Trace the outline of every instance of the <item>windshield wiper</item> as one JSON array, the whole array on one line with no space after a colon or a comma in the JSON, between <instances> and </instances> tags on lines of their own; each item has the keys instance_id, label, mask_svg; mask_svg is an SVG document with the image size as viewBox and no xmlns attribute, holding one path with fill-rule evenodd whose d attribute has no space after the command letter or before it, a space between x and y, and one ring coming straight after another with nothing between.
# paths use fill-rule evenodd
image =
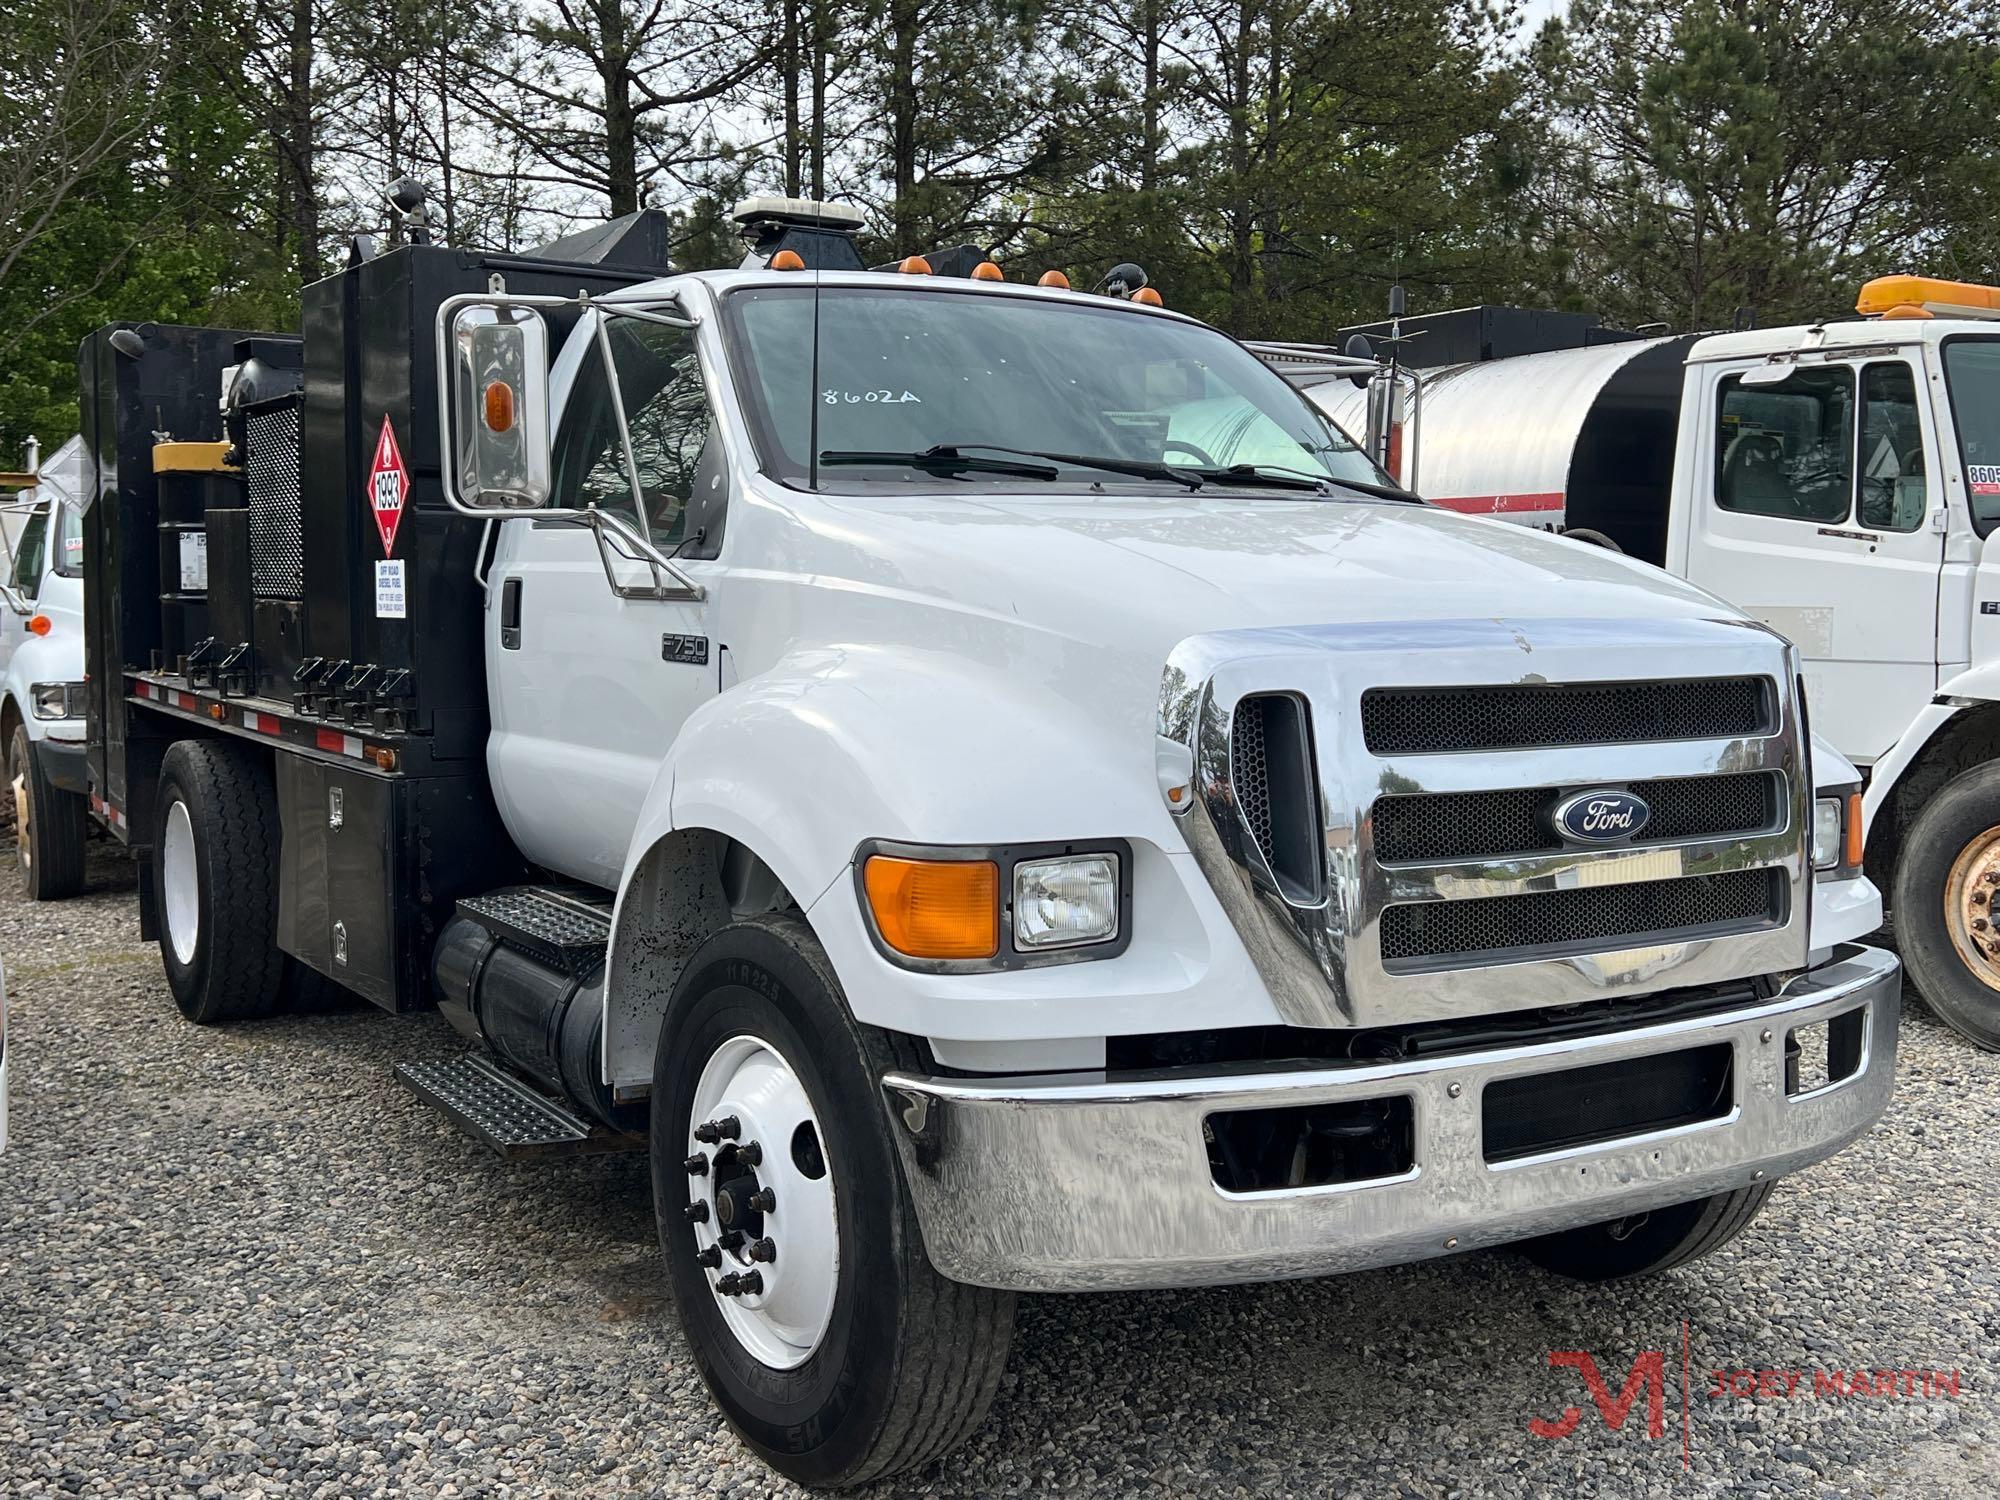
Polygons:
<instances>
[{"instance_id":1,"label":"windshield wiper","mask_svg":"<svg viewBox=\"0 0 2000 1500\"><path fill-rule=\"evenodd\" d=\"M1272 465L1243 463L1225 466L1195 468L1190 471L1209 481L1240 485L1310 491L1325 494L1332 482L1330 476L1320 476Z\"/></svg>"},{"instance_id":2,"label":"windshield wiper","mask_svg":"<svg viewBox=\"0 0 2000 1500\"><path fill-rule=\"evenodd\" d=\"M1191 491L1200 489L1203 481L1200 475L1188 467L1150 461L1025 449L980 443L950 445L955 449L969 448L1030 458L1149 479L1164 479L1181 484Z\"/></svg>"},{"instance_id":3,"label":"windshield wiper","mask_svg":"<svg viewBox=\"0 0 2000 1500\"><path fill-rule=\"evenodd\" d=\"M1053 481L1059 472L1052 464L1027 462L1000 458L985 458L964 453L956 445L940 444L921 451L830 450L818 455L821 465L906 466L925 472L947 475L973 472L1005 475Z\"/></svg>"},{"instance_id":4,"label":"windshield wiper","mask_svg":"<svg viewBox=\"0 0 2000 1500\"><path fill-rule=\"evenodd\" d=\"M1299 488L1314 488L1323 492L1329 485L1378 498L1421 504L1421 498L1412 491L1395 486L1328 474L1319 474L1278 465L1260 464L1234 464L1224 469L1205 469L1198 471L1208 478L1267 483L1276 486L1282 481L1291 481Z\"/></svg>"}]
</instances>

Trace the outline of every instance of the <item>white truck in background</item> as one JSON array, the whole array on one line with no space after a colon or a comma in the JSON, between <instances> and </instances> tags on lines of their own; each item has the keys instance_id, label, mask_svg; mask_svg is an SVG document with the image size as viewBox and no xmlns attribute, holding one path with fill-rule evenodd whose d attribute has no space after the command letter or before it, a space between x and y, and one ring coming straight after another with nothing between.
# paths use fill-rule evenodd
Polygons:
<instances>
[{"instance_id":1,"label":"white truck in background","mask_svg":"<svg viewBox=\"0 0 2000 1500\"><path fill-rule=\"evenodd\" d=\"M90 484L92 807L141 860L140 907L181 1013L204 1025L268 1014L316 974L393 1011L439 1006L469 1050L399 1067L409 1087L503 1153L648 1150L665 1280L714 1399L756 1453L799 1482L850 1485L925 1464L971 1432L1000 1384L1017 1293L1205 1285L1323 1274L1505 1244L1585 1280L1653 1272L1702 1256L1747 1226L1779 1178L1837 1152L1875 1122L1891 1093L1901 988L1895 957L1859 943L1881 912L1852 840L1859 776L1807 734L1794 647L1723 603L1634 561L1420 507L1235 340L1161 306L1009 283L975 252L865 269L848 209L748 203L741 269L669 275L657 215L522 256L406 244L304 290L301 338L128 324L93 333L79 355ZM198 527L209 564L200 597L158 583Z\"/></svg>"},{"instance_id":2,"label":"white truck in background","mask_svg":"<svg viewBox=\"0 0 2000 1500\"><path fill-rule=\"evenodd\" d=\"M1893 275L1868 283L1850 320L1715 334L1642 338L1610 334L1580 316L1478 308L1401 320L1390 332L1395 366L1273 345L1266 357L1348 431L1372 427L1369 443L1401 463L1399 476L1439 506L1605 543L1660 566L1779 630L1800 649L1812 726L1865 771L1866 867L1887 896L1899 947L1917 988L1944 1021L1980 1046L2000 1046L2000 606L2000 288Z\"/></svg>"},{"instance_id":3,"label":"white truck in background","mask_svg":"<svg viewBox=\"0 0 2000 1500\"><path fill-rule=\"evenodd\" d=\"M83 678L85 660L81 504L82 443L73 437L33 471L35 483L7 502L0 571L0 755L4 755L7 803L14 831L16 864L25 894L38 902L72 896L82 889L88 821Z\"/></svg>"}]
</instances>

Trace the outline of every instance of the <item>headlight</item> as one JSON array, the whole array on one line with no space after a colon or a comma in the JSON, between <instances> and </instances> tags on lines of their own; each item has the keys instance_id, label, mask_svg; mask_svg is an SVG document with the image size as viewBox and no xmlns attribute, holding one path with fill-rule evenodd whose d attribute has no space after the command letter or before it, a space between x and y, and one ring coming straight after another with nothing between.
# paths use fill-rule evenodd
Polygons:
<instances>
[{"instance_id":1,"label":"headlight","mask_svg":"<svg viewBox=\"0 0 2000 1500\"><path fill-rule=\"evenodd\" d=\"M84 709L84 685L80 683L34 683L30 690L35 718L47 720L57 720L82 716Z\"/></svg>"},{"instance_id":2,"label":"headlight","mask_svg":"<svg viewBox=\"0 0 2000 1500\"><path fill-rule=\"evenodd\" d=\"M1861 793L1853 792L1838 796L1818 798L1814 803L1812 862L1816 871L1855 870L1861 866L1863 854Z\"/></svg>"},{"instance_id":3,"label":"headlight","mask_svg":"<svg viewBox=\"0 0 2000 1500\"><path fill-rule=\"evenodd\" d=\"M1834 869L1839 862L1843 844L1843 800L1835 798L1822 798L1815 801L1812 854L1814 869Z\"/></svg>"},{"instance_id":4,"label":"headlight","mask_svg":"<svg viewBox=\"0 0 2000 1500\"><path fill-rule=\"evenodd\" d=\"M1119 874L1116 855L1092 854L1024 861L1014 868L1014 939L1020 950L1040 950L1106 942L1116 937L1118 929Z\"/></svg>"}]
</instances>

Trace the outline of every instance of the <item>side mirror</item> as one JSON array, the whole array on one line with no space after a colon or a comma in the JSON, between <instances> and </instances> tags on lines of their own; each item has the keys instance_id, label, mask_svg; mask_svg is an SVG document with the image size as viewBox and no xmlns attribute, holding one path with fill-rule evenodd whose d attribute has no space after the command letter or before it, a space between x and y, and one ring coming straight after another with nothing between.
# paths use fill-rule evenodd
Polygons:
<instances>
[{"instance_id":1,"label":"side mirror","mask_svg":"<svg viewBox=\"0 0 2000 1500\"><path fill-rule=\"evenodd\" d=\"M545 507L552 492L550 435L548 429L549 389L548 333L542 315L532 308L495 301L463 304L452 316L449 334L451 434L456 500L466 509L489 512L514 512Z\"/></svg>"}]
</instances>

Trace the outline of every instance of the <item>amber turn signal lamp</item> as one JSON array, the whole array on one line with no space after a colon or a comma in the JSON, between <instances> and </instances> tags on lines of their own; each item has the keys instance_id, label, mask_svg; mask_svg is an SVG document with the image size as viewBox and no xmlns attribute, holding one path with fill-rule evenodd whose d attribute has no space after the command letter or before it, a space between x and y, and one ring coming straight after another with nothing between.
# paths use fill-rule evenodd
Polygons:
<instances>
[{"instance_id":1,"label":"amber turn signal lamp","mask_svg":"<svg viewBox=\"0 0 2000 1500\"><path fill-rule=\"evenodd\" d=\"M921 255L913 255L906 257L901 263L898 270L905 274L931 274L933 269L929 261Z\"/></svg>"},{"instance_id":2,"label":"amber turn signal lamp","mask_svg":"<svg viewBox=\"0 0 2000 1500\"><path fill-rule=\"evenodd\" d=\"M1003 271L996 263L989 260L981 262L975 266L971 274L972 279L987 281L1001 281L1005 279Z\"/></svg>"},{"instance_id":3,"label":"amber turn signal lamp","mask_svg":"<svg viewBox=\"0 0 2000 1500\"><path fill-rule=\"evenodd\" d=\"M1070 289L1070 281L1064 273L1058 270L1051 270L1042 274L1038 281L1038 285L1045 288Z\"/></svg>"},{"instance_id":4,"label":"amber turn signal lamp","mask_svg":"<svg viewBox=\"0 0 2000 1500\"><path fill-rule=\"evenodd\" d=\"M789 249L781 249L771 257L768 263L769 269L776 271L795 271L805 269L805 261L796 251Z\"/></svg>"},{"instance_id":5,"label":"amber turn signal lamp","mask_svg":"<svg viewBox=\"0 0 2000 1500\"><path fill-rule=\"evenodd\" d=\"M484 392L484 420L489 429L496 433L505 433L513 428L515 420L515 397L512 387L503 381L488 382Z\"/></svg>"},{"instance_id":6,"label":"amber turn signal lamp","mask_svg":"<svg viewBox=\"0 0 2000 1500\"><path fill-rule=\"evenodd\" d=\"M33 634L39 636L47 636L51 631L53 622L48 616L38 613L29 618L26 624L26 629Z\"/></svg>"},{"instance_id":7,"label":"amber turn signal lamp","mask_svg":"<svg viewBox=\"0 0 2000 1500\"><path fill-rule=\"evenodd\" d=\"M936 861L872 855L864 866L864 884L878 932L889 947L907 956L926 959L977 959L994 957L999 949L999 871L992 861Z\"/></svg>"},{"instance_id":8,"label":"amber turn signal lamp","mask_svg":"<svg viewBox=\"0 0 2000 1500\"><path fill-rule=\"evenodd\" d=\"M1845 822L1845 847L1843 853L1843 862L1848 868L1857 869L1862 865L1864 857L1863 796L1859 791L1848 794Z\"/></svg>"}]
</instances>

